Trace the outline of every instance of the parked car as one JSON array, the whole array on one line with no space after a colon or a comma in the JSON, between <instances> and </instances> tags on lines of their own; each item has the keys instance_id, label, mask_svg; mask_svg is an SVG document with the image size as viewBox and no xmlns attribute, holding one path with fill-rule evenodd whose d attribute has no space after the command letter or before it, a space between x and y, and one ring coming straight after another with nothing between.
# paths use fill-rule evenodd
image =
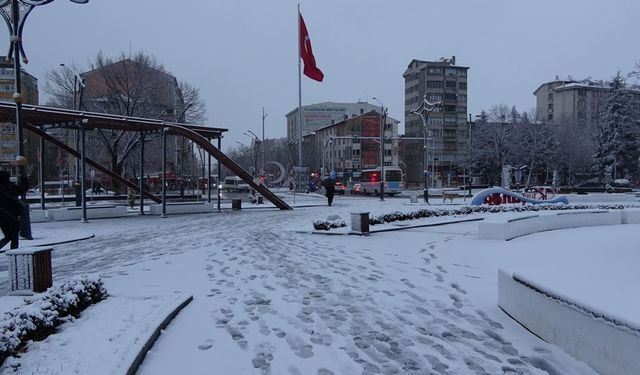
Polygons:
<instances>
[{"instance_id":1,"label":"parked car","mask_svg":"<svg viewBox=\"0 0 640 375\"><path fill-rule=\"evenodd\" d=\"M243 192L241 191L247 192L250 190L250 186L239 177L237 176L229 176L231 177L226 177L222 186L228 193L234 191L239 192Z\"/></svg>"},{"instance_id":2,"label":"parked car","mask_svg":"<svg viewBox=\"0 0 640 375\"><path fill-rule=\"evenodd\" d=\"M350 194L355 195L353 194L358 194L362 193L361 183L355 183L351 185L349 189L350 193Z\"/></svg>"},{"instance_id":3,"label":"parked car","mask_svg":"<svg viewBox=\"0 0 640 375\"><path fill-rule=\"evenodd\" d=\"M335 182L335 194L337 194L344 195L347 188L342 182Z\"/></svg>"}]
</instances>

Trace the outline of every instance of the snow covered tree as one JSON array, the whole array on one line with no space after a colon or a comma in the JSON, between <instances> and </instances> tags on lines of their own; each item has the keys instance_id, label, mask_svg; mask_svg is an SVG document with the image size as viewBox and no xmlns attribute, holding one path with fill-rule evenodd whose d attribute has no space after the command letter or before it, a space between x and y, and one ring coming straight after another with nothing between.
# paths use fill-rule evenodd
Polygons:
<instances>
[{"instance_id":1,"label":"snow covered tree","mask_svg":"<svg viewBox=\"0 0 640 375\"><path fill-rule=\"evenodd\" d=\"M608 93L602 119L597 126L597 130L594 137L595 143L594 163L592 169L602 183L608 178L609 170L611 171L611 178L615 179L621 176L628 178L635 178L638 174L638 158L640 154L638 144L636 124L633 107L633 97L627 88L625 81L619 71L612 79L610 85L611 91Z\"/></svg>"}]
</instances>

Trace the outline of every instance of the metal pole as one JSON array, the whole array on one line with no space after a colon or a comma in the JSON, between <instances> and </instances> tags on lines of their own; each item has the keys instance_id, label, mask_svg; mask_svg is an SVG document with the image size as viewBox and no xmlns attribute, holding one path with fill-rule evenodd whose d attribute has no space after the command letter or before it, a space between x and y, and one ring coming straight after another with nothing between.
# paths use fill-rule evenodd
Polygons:
<instances>
[{"instance_id":1,"label":"metal pole","mask_svg":"<svg viewBox=\"0 0 640 375\"><path fill-rule=\"evenodd\" d=\"M221 165L220 160L218 160L217 173L218 179L217 177L218 182L216 187L217 195L217 211L220 212L221 210L221 198L220 194L221 194L220 188L221 184ZM218 138L218 142L217 144L218 146L218 150L221 150L221 137L219 134Z\"/></svg>"},{"instance_id":2,"label":"metal pole","mask_svg":"<svg viewBox=\"0 0 640 375\"><path fill-rule=\"evenodd\" d=\"M207 153L208 160L207 185L208 185L207 190L207 202L211 204L211 154ZM209 139L210 144L211 143L211 139Z\"/></svg>"},{"instance_id":3,"label":"metal pole","mask_svg":"<svg viewBox=\"0 0 640 375\"><path fill-rule=\"evenodd\" d=\"M381 161L380 165L381 165L380 188L380 200L384 202L384 186L386 178L385 179L384 162L384 141L385 119L386 121L384 112L385 110L383 106L381 106L381 112L380 117L381 125L380 129L381 129L380 137Z\"/></svg>"},{"instance_id":4,"label":"metal pole","mask_svg":"<svg viewBox=\"0 0 640 375\"><path fill-rule=\"evenodd\" d=\"M140 215L144 215L144 197L143 193L144 187L144 152L145 134L141 132L140 137L141 141L140 146L140 167L139 171L140 177L139 187L140 197Z\"/></svg>"},{"instance_id":5,"label":"metal pole","mask_svg":"<svg viewBox=\"0 0 640 375\"><path fill-rule=\"evenodd\" d=\"M469 114L468 138L469 162L468 170L469 178L469 185L468 189L470 198L472 194L472 188L471 169L471 163L472 157L471 148L472 136L471 132L472 128L472 116L473 115Z\"/></svg>"},{"instance_id":6,"label":"metal pole","mask_svg":"<svg viewBox=\"0 0 640 375\"><path fill-rule=\"evenodd\" d=\"M12 0L12 24L13 32L12 39L14 56L13 57L14 62L15 92L13 97L16 104L16 140L17 144L16 151L16 160L21 159L24 155L23 144L23 131L21 118L22 104L23 99L22 95L21 82L20 46L20 20L19 5L17 0ZM25 176L24 165L21 160L19 161L17 170L19 178Z\"/></svg>"},{"instance_id":7,"label":"metal pole","mask_svg":"<svg viewBox=\"0 0 640 375\"><path fill-rule=\"evenodd\" d=\"M262 151L262 172L264 175L265 171L265 149L266 147L265 142L265 118L269 115L264 113L264 107L262 107L262 145L261 143Z\"/></svg>"},{"instance_id":8,"label":"metal pole","mask_svg":"<svg viewBox=\"0 0 640 375\"><path fill-rule=\"evenodd\" d=\"M85 182L86 159L85 146L85 126L84 122L80 122L80 136L81 144L80 142L81 154L81 159L80 168L81 166L80 176L81 182L80 180L81 196L82 210L83 222L88 222L87 217L86 197Z\"/></svg>"},{"instance_id":9,"label":"metal pole","mask_svg":"<svg viewBox=\"0 0 640 375\"><path fill-rule=\"evenodd\" d=\"M162 134L163 151L162 154L162 180L161 178L162 184L162 213L161 217L164 218L166 217L166 156L167 136L166 138L167 129L163 127Z\"/></svg>"},{"instance_id":10,"label":"metal pole","mask_svg":"<svg viewBox=\"0 0 640 375\"><path fill-rule=\"evenodd\" d=\"M40 190L40 197L41 209L45 211L45 178L44 174L45 162L45 140L41 136L40 141L40 166L39 170Z\"/></svg>"},{"instance_id":11,"label":"metal pole","mask_svg":"<svg viewBox=\"0 0 640 375\"><path fill-rule=\"evenodd\" d=\"M428 164L427 155L427 120L425 116L422 116L424 134L423 145L423 165L424 187L424 197L425 203L429 204L429 197L427 181L427 162ZM426 116L428 117L428 113Z\"/></svg>"},{"instance_id":12,"label":"metal pole","mask_svg":"<svg viewBox=\"0 0 640 375\"><path fill-rule=\"evenodd\" d=\"M303 120L301 100L301 56L300 33L300 4L298 4L298 67L298 88L299 93L298 122L298 162L298 166L302 168L302 128L303 130L302 122Z\"/></svg>"}]
</instances>

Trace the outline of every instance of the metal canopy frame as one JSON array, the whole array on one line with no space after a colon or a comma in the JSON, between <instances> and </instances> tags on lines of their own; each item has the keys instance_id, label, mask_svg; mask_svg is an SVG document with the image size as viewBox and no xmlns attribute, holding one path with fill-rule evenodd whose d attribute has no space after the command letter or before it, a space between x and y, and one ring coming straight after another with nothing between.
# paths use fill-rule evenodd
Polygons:
<instances>
[{"instance_id":1,"label":"metal canopy frame","mask_svg":"<svg viewBox=\"0 0 640 375\"><path fill-rule=\"evenodd\" d=\"M52 127L80 128L82 131L98 129L118 130L142 133L163 133L185 137L204 149L210 155L217 159L219 166L223 164L271 202L277 207L283 210L291 210L290 206L272 192L259 180L254 178L220 150L220 142L226 129L183 124L153 119L141 118L57 108L31 105L22 105L22 118L28 130L37 129L34 133L42 137L46 136L44 129ZM0 122L13 122L16 118L16 103L0 102ZM81 152L82 166L82 181L84 181L84 166L86 161L93 165L96 163L84 157L84 152ZM82 191L83 213L83 220L86 221L86 200L84 187ZM211 143L211 139L218 139L218 149ZM149 196L148 192L142 191L141 198L145 193ZM142 186L135 190L141 191ZM79 150L74 150L77 156ZM154 196L152 200L159 201Z\"/></svg>"}]
</instances>

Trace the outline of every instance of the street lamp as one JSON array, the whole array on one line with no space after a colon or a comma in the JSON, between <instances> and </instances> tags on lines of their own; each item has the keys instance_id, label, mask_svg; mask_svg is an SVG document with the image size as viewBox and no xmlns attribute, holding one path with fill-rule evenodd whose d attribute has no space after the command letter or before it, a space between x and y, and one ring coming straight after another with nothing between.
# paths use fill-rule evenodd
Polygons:
<instances>
[{"instance_id":1,"label":"street lamp","mask_svg":"<svg viewBox=\"0 0 640 375\"><path fill-rule=\"evenodd\" d=\"M265 114L264 109L264 107L262 107L262 172L264 175L265 171L265 124L265 120L268 115L269 114Z\"/></svg>"},{"instance_id":2,"label":"street lamp","mask_svg":"<svg viewBox=\"0 0 640 375\"><path fill-rule=\"evenodd\" d=\"M73 110L80 110L82 107L82 102L83 92L86 86L84 78L74 69L68 66L63 63L60 63L60 66L67 69L73 73L74 75L73 98ZM76 103L76 93L79 92L78 99Z\"/></svg>"},{"instance_id":3,"label":"street lamp","mask_svg":"<svg viewBox=\"0 0 640 375\"><path fill-rule=\"evenodd\" d=\"M424 184L424 198L426 203L429 203L428 198L427 171L427 122L429 114L438 106L441 105L441 101L434 102L429 102L425 93L422 103L414 109L409 112L416 115L420 117L423 123L424 134L423 143L423 162Z\"/></svg>"},{"instance_id":4,"label":"street lamp","mask_svg":"<svg viewBox=\"0 0 640 375\"><path fill-rule=\"evenodd\" d=\"M384 164L384 136L386 117L386 110L383 103L375 97L371 98L379 103L381 107L380 116L380 164L381 168L380 183L380 200L383 201L384 199L384 186L386 178L385 179Z\"/></svg>"}]
</instances>

